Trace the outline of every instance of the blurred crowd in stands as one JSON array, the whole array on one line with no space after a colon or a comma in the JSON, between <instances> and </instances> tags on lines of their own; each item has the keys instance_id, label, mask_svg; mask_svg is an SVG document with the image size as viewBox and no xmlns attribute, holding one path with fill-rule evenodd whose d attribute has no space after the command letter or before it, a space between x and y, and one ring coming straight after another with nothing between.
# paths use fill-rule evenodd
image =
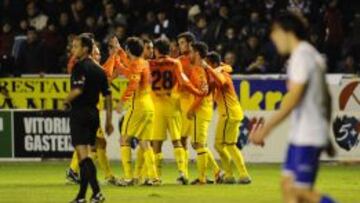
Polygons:
<instances>
[{"instance_id":1,"label":"blurred crowd in stands","mask_svg":"<svg viewBox=\"0 0 360 203\"><path fill-rule=\"evenodd\" d=\"M0 71L1 75L9 75L55 73L65 73L67 61L70 55L71 41L74 35L84 32L91 32L95 34L97 42L102 52L102 61L107 58L107 42L111 36L116 36L122 44L128 36L135 35L150 39L161 37L168 37L172 42L172 56L179 55L175 38L180 32L189 31L193 32L198 40L204 41L209 45L210 49L218 51L223 56L223 60L234 67L234 73L246 74L261 73L283 73L286 65L286 59L279 57L268 35L271 25L271 20L278 14L286 10L300 13L307 17L309 25L309 41L319 49L328 60L328 72L335 73L358 73L360 60L360 1L356 0L231 0L36 0L0 0Z\"/></svg>"}]
</instances>

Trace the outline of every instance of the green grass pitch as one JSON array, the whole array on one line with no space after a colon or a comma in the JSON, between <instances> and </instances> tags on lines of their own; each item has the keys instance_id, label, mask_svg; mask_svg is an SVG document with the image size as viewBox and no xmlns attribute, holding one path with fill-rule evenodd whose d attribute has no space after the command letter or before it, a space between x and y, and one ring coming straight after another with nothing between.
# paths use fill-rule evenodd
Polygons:
<instances>
[{"instance_id":1,"label":"green grass pitch","mask_svg":"<svg viewBox=\"0 0 360 203\"><path fill-rule=\"evenodd\" d=\"M276 203L281 202L279 183L280 179L280 164L250 164L248 167L253 179L253 183L247 186L239 185L217 185L195 186L181 186L173 184L177 174L174 164L165 164L163 168L163 179L164 185L157 187L148 187L140 186L123 188L119 187L102 185L102 189L109 203L126 202L126 203L157 202L183 203L202 202L207 203L212 202L261 203ZM0 163L0 203L47 203L52 202L57 203L68 202L74 197L77 192L78 187L74 185L65 185L64 172L68 165L67 161L47 161L43 162L19 163ZM322 164L318 181L317 188L330 194L341 203L360 203L360 165L348 165ZM121 171L119 162L112 162L113 170L120 176ZM193 177L197 174L194 164L191 164L191 173ZM103 174L99 171L98 176L100 180L103 180Z\"/></svg>"}]
</instances>

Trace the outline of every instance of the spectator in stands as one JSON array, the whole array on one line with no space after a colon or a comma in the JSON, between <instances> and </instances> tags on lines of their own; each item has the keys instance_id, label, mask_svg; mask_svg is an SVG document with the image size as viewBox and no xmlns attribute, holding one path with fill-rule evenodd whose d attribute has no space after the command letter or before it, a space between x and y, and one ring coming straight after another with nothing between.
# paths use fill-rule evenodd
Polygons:
<instances>
[{"instance_id":1,"label":"spectator in stands","mask_svg":"<svg viewBox=\"0 0 360 203\"><path fill-rule=\"evenodd\" d=\"M12 27L10 23L4 23L0 34L0 75L7 74L11 72L12 71L13 63L13 58L11 53L12 51L12 47L14 39L15 34Z\"/></svg>"},{"instance_id":2,"label":"spectator in stands","mask_svg":"<svg viewBox=\"0 0 360 203\"><path fill-rule=\"evenodd\" d=\"M207 16L214 16L218 11L221 6L221 0L205 0L204 5L204 11Z\"/></svg>"},{"instance_id":3,"label":"spectator in stands","mask_svg":"<svg viewBox=\"0 0 360 203\"><path fill-rule=\"evenodd\" d=\"M245 68L249 67L252 63L256 62L260 53L259 38L254 35L252 35L248 37L246 41L240 48L239 53L238 51L240 58L239 63L241 67Z\"/></svg>"},{"instance_id":4,"label":"spectator in stands","mask_svg":"<svg viewBox=\"0 0 360 203\"><path fill-rule=\"evenodd\" d=\"M278 4L280 4L274 0L265 0L264 5L264 16L266 20L270 22L273 18L274 16L276 11L279 10Z\"/></svg>"},{"instance_id":5,"label":"spectator in stands","mask_svg":"<svg viewBox=\"0 0 360 203\"><path fill-rule=\"evenodd\" d=\"M326 34L325 39L325 51L327 55L328 61L328 67L330 72L334 72L336 68L336 64L339 59L340 59L341 53L341 45L343 41L343 29L341 13L339 9L337 7L337 0L332 0L329 4L324 17L324 22Z\"/></svg>"},{"instance_id":6,"label":"spectator in stands","mask_svg":"<svg viewBox=\"0 0 360 203\"><path fill-rule=\"evenodd\" d=\"M44 69L47 70L47 73L61 73L62 68L60 66L59 68L58 60L62 53L66 47L66 42L59 33L55 23L51 21L48 24L47 28L43 31L42 37L43 41L43 46L45 50L43 58L44 58Z\"/></svg>"},{"instance_id":7,"label":"spectator in stands","mask_svg":"<svg viewBox=\"0 0 360 203\"><path fill-rule=\"evenodd\" d=\"M349 54L348 55L344 57L344 58L340 63L337 71L343 73L354 74L358 74L360 73L360 69L358 61L356 61L353 55Z\"/></svg>"},{"instance_id":8,"label":"spectator in stands","mask_svg":"<svg viewBox=\"0 0 360 203\"><path fill-rule=\"evenodd\" d=\"M69 15L67 12L62 12L59 17L58 24L59 25L58 30L62 37L66 40L67 36L72 33L77 33L78 31L77 27L71 22Z\"/></svg>"},{"instance_id":9,"label":"spectator in stands","mask_svg":"<svg viewBox=\"0 0 360 203\"><path fill-rule=\"evenodd\" d=\"M311 1L309 0L289 0L287 7L287 9L288 11L297 13L301 14L305 16L309 14L310 14Z\"/></svg>"},{"instance_id":10,"label":"spectator in stands","mask_svg":"<svg viewBox=\"0 0 360 203\"><path fill-rule=\"evenodd\" d=\"M175 37L177 33L176 26L173 21L170 20L167 15L165 10L160 10L157 14L157 22L154 27L153 32L155 37L160 37L173 38Z\"/></svg>"},{"instance_id":11,"label":"spectator in stands","mask_svg":"<svg viewBox=\"0 0 360 203\"><path fill-rule=\"evenodd\" d=\"M226 29L229 25L230 22L229 21L230 16L229 15L229 10L228 6L224 5L221 5L221 7L219 9L218 15L216 16L214 20L210 21L212 22L209 26L209 33L211 33L210 38L212 39L207 41L208 42L210 47L214 47L215 46L215 42L221 39L221 38L224 34Z\"/></svg>"},{"instance_id":12,"label":"spectator in stands","mask_svg":"<svg viewBox=\"0 0 360 203\"><path fill-rule=\"evenodd\" d=\"M21 21L20 19L19 28L17 32L18 35L26 35L29 25L28 21L24 19L22 19Z\"/></svg>"},{"instance_id":13,"label":"spectator in stands","mask_svg":"<svg viewBox=\"0 0 360 203\"><path fill-rule=\"evenodd\" d=\"M43 44L40 40L36 28L30 26L27 32L27 38L26 42L21 44L19 51L18 57L16 60L16 74L28 73L32 74L36 74L45 73L46 71L44 61L44 54L46 50L44 48Z\"/></svg>"},{"instance_id":14,"label":"spectator in stands","mask_svg":"<svg viewBox=\"0 0 360 203\"><path fill-rule=\"evenodd\" d=\"M151 33L152 35L155 26L156 24L156 16L154 12L155 11L148 11L145 16L145 21L143 23L139 24L139 27L135 27L134 29L134 33L136 34L145 33Z\"/></svg>"},{"instance_id":15,"label":"spectator in stands","mask_svg":"<svg viewBox=\"0 0 360 203\"><path fill-rule=\"evenodd\" d=\"M267 70L267 65L265 59L266 58L262 55L257 55L256 58L250 65L245 68L245 72L247 73L254 74L265 73Z\"/></svg>"},{"instance_id":16,"label":"spectator in stands","mask_svg":"<svg viewBox=\"0 0 360 203\"><path fill-rule=\"evenodd\" d=\"M250 14L249 21L250 22L246 23L242 30L242 38L246 38L250 36L255 36L259 37L260 40L263 40L265 37L267 33L267 29L266 25L262 22L261 23L260 15L258 11L252 11Z\"/></svg>"},{"instance_id":17,"label":"spectator in stands","mask_svg":"<svg viewBox=\"0 0 360 203\"><path fill-rule=\"evenodd\" d=\"M236 31L234 27L228 27L226 30L225 35L220 42L221 43L216 46L216 50L220 53L224 53L224 51L229 50L237 50L239 47L240 42L237 38L236 35L237 37Z\"/></svg>"},{"instance_id":18,"label":"spectator in stands","mask_svg":"<svg viewBox=\"0 0 360 203\"><path fill-rule=\"evenodd\" d=\"M27 15L28 20L31 26L35 27L37 30L41 30L45 28L47 24L48 18L49 17L40 12L35 2L34 1L30 1L28 4L26 9Z\"/></svg>"},{"instance_id":19,"label":"spectator in stands","mask_svg":"<svg viewBox=\"0 0 360 203\"><path fill-rule=\"evenodd\" d=\"M71 3L71 7L72 19L74 19L75 23L78 23L79 25L83 25L85 20L86 16L90 15L89 12L85 6L83 0L75 0L75 2Z\"/></svg>"},{"instance_id":20,"label":"spectator in stands","mask_svg":"<svg viewBox=\"0 0 360 203\"><path fill-rule=\"evenodd\" d=\"M123 14L119 13L115 10L114 4L111 2L109 2L105 4L104 9L104 13L99 17L97 22L98 26L106 30L112 27L117 24L121 24L126 25L127 23L125 16Z\"/></svg>"},{"instance_id":21,"label":"spectator in stands","mask_svg":"<svg viewBox=\"0 0 360 203\"><path fill-rule=\"evenodd\" d=\"M193 33L195 36L197 40L203 41L207 43L209 43L209 42L211 38L211 34L208 27L206 16L202 14L200 14L195 17L195 24L189 28L189 31Z\"/></svg>"},{"instance_id":22,"label":"spectator in stands","mask_svg":"<svg viewBox=\"0 0 360 203\"><path fill-rule=\"evenodd\" d=\"M127 30L125 25L121 24L118 24L114 26L113 25L112 32L109 32L109 33L105 38L103 41L103 44L107 46L108 42L108 40L114 36L116 36L119 42L119 43L123 45L126 40L127 36Z\"/></svg>"},{"instance_id":23,"label":"spectator in stands","mask_svg":"<svg viewBox=\"0 0 360 203\"><path fill-rule=\"evenodd\" d=\"M232 50L229 50L225 53L224 58L224 62L227 64L231 65L233 69L233 73L238 73L242 72L241 68L239 67L237 63L237 59L236 52Z\"/></svg>"},{"instance_id":24,"label":"spectator in stands","mask_svg":"<svg viewBox=\"0 0 360 203\"><path fill-rule=\"evenodd\" d=\"M307 16L309 25L312 29L309 36L312 44L327 55L330 71L340 71L339 65L346 61L340 57L350 52L354 59L360 58L360 13L356 10L357 1L353 1L350 8L345 1L327 0L316 1L306 0L233 0L227 1L215 0L193 1L173 0L175 1L161 0L132 1L126 0L103 0L99 1L89 0L48 0L44 1L34 0L4 0L0 5L0 23L9 22L12 28L13 40L6 40L0 44L0 48L7 47L12 47L11 54L16 62L23 43L27 44L26 36L29 24L35 26L38 31L48 37L54 35L49 29L48 22L54 22L55 30L65 42L70 35L85 32L95 32L96 40L105 45L109 36L117 35L121 43L127 36L135 35L151 39L159 37L166 37L173 41L178 33L187 30L193 31L199 39L207 42L211 49L216 49L223 55L228 52L232 52L238 57L236 61L238 71L245 72L246 67L265 67L266 73L277 73L284 67L282 61L274 50L267 36L272 18L284 9L297 12ZM44 66L39 69L49 68L49 64ZM44 39L45 46L48 39ZM108 53L104 49L101 53ZM64 49L60 55L64 55Z\"/></svg>"},{"instance_id":25,"label":"spectator in stands","mask_svg":"<svg viewBox=\"0 0 360 203\"><path fill-rule=\"evenodd\" d=\"M94 33L94 35L98 38L100 37L98 36L102 34L100 33L96 23L96 20L94 16L87 16L85 20L85 24L83 28L81 29L83 33L84 32Z\"/></svg>"}]
</instances>

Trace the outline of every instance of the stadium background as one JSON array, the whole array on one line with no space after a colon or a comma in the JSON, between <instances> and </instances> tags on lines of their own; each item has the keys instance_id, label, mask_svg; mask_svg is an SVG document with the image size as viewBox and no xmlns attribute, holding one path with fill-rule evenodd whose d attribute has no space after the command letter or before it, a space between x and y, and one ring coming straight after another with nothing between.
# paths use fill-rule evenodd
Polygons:
<instances>
[{"instance_id":1,"label":"stadium background","mask_svg":"<svg viewBox=\"0 0 360 203\"><path fill-rule=\"evenodd\" d=\"M234 67L234 73L250 74L255 73L284 73L283 59L277 55L273 45L267 38L271 20L279 13L288 10L301 13L309 19L310 35L309 39L328 59L329 72L352 73L359 72L360 46L360 2L355 0L250 0L0 0L0 6L0 71L0 75L12 75L48 73L64 73L70 49L70 42L74 35L83 32L93 32L100 47L103 55L102 60L106 60L107 50L106 43L110 36L116 35L121 43L129 36L134 35L152 39L159 37L169 37L172 41L172 55L178 55L175 38L178 33L189 30L194 33L198 39L206 42L211 48L220 52L226 62ZM35 28L37 32L27 31L31 27Z\"/></svg>"},{"instance_id":2,"label":"stadium background","mask_svg":"<svg viewBox=\"0 0 360 203\"><path fill-rule=\"evenodd\" d=\"M31 131L31 116L35 118L50 116L66 117L66 113L60 112L62 100L70 89L65 69L70 53L70 43L75 34L83 32L93 32L102 54L102 61L107 57L107 42L110 36L115 35L122 44L128 36L135 35L150 39L165 37L172 41L172 55L176 57L179 53L176 44L176 34L188 30L194 33L197 39L205 41L211 48L220 52L226 62L234 67L235 87L248 120L266 115L277 108L286 92L284 69L286 59L279 57L267 36L271 20L278 13L288 10L301 13L308 18L310 29L310 41L321 51L328 60L329 72L328 81L334 100L333 107L335 112L332 132L340 152L339 160L353 159L360 154L360 150L357 146L359 139L360 102L356 93L360 91L358 85L360 38L360 15L358 1L352 1L350 7L347 1L322 0L318 1L302 0L255 0L230 0L226 1L214 0L199 1L193 0L180 1L176 0L133 0L103 1L87 0L46 0L42 1L2 0L1 4L0 21L2 28L0 36L0 86L9 91L9 97L0 96L0 109L36 109L33 113L8 110L2 111L0 123L1 143L0 157L40 157L47 158L68 156L72 148L69 143L67 130L56 132L48 130L48 141L34 139L36 134L44 136L46 132ZM245 146L244 151L247 160L254 161L279 162L282 158L283 147L267 147L263 150ZM286 142L287 123L274 132L278 136L272 136L269 145L283 146ZM118 159L118 130L110 139L108 150L109 156L113 159ZM126 84L126 80L118 79L111 83L115 104ZM239 144L246 145L248 129L245 123L241 129ZM34 146L36 142L60 142L59 146L48 144L38 149ZM214 123L209 130L210 138L209 146L212 146L214 127ZM347 92L345 98L339 103L342 90ZM172 158L172 153L165 153L165 158ZM42 127L54 127L52 122ZM49 141L54 137L60 137L57 141ZM215 114L213 122L217 121ZM170 150L167 144L165 150ZM50 151L63 151L58 153Z\"/></svg>"},{"instance_id":3,"label":"stadium background","mask_svg":"<svg viewBox=\"0 0 360 203\"><path fill-rule=\"evenodd\" d=\"M328 192L341 202L350 203L360 202L359 191L359 165L347 164L347 161L358 162L360 155L359 141L360 123L360 81L359 77L360 41L360 1L356 0L195 0L0 0L0 86L8 91L9 96L0 95L0 202L13 202L17 203L30 202L60 202L72 198L77 186L64 186L64 172L69 163L68 159L61 160L57 158L70 157L72 148L69 144L69 132L66 113L56 110L61 108L62 101L69 89L69 83L65 68L70 54L70 43L75 34L83 32L94 32L102 53L102 61L107 57L107 41L109 36L116 35L121 43L129 36L136 35L146 38L169 37L172 43L172 56L179 54L174 37L180 32L188 30L195 33L197 39L207 42L211 48L220 52L225 62L233 66L235 87L248 119L266 116L278 107L285 93L284 58L279 57L267 36L271 20L279 12L289 10L302 13L310 20L310 41L328 58L329 72L327 80L332 93L334 114L331 129L331 136L339 153L337 160L346 161L346 164L336 162L322 163L317 188ZM246 162L260 162L260 164L247 164L254 182L247 187L220 185L178 187L173 185L176 174L174 163L164 163L163 176L164 185L159 188L134 187L126 188L102 186L108 202L240 202L280 202L279 173L279 164L264 164L264 162L281 162L287 137L287 122L276 130L264 148L256 148L250 145L245 145L243 149ZM118 146L118 131L108 138L108 154L111 159L119 159ZM115 95L119 95L126 85L126 81L119 79L112 83L112 89ZM239 144L246 144L246 120L245 119ZM121 177L120 162L114 161L112 167L117 176ZM169 142L165 147L165 158L172 159ZM214 124L210 131L209 145L212 146ZM194 176L196 168L192 162L190 169ZM102 170L99 170L98 178L103 178ZM47 123L42 125L37 125L37 121ZM114 125L118 116L114 114ZM49 144L43 143L44 138Z\"/></svg>"}]
</instances>

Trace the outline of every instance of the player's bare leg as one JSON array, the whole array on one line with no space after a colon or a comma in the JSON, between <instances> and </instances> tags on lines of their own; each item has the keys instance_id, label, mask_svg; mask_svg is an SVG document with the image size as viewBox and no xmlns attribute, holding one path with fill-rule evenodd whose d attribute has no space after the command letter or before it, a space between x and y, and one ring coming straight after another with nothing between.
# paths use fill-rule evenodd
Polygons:
<instances>
[{"instance_id":1,"label":"player's bare leg","mask_svg":"<svg viewBox=\"0 0 360 203\"><path fill-rule=\"evenodd\" d=\"M290 176L283 176L281 182L281 187L282 191L283 199L285 203L297 203L297 201L293 185L293 178Z\"/></svg>"},{"instance_id":2,"label":"player's bare leg","mask_svg":"<svg viewBox=\"0 0 360 203\"><path fill-rule=\"evenodd\" d=\"M298 202L301 203L335 203L335 201L330 197L328 195L324 195L314 190L315 189L311 186L307 187L296 187L294 184L294 193Z\"/></svg>"}]
</instances>

